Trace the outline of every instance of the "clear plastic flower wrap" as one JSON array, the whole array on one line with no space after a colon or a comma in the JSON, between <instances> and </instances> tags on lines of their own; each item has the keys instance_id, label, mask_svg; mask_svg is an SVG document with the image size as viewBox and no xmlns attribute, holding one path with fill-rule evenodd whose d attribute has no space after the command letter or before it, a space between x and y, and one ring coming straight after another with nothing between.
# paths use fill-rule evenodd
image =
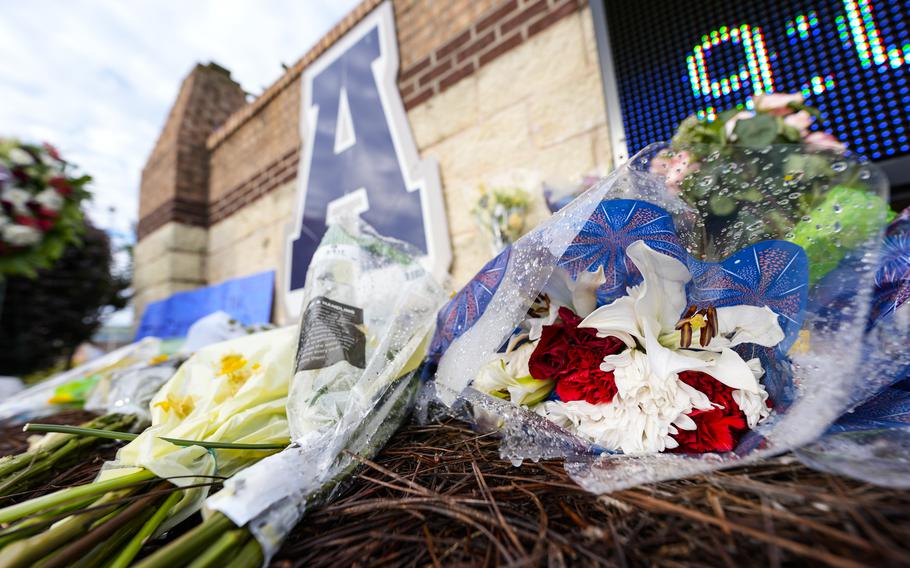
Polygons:
<instances>
[{"instance_id":1,"label":"clear plastic flower wrap","mask_svg":"<svg viewBox=\"0 0 910 568\"><path fill-rule=\"evenodd\" d=\"M417 368L425 354L437 311L446 299L440 287L417 261L418 253L405 243L382 237L360 221L348 219L329 228L313 258L306 278L295 376L292 382L287 410L293 445L226 481L224 489L207 500L206 508L221 512L237 526L245 526L255 536L267 560L308 509L333 497L341 482L358 464L356 456L370 456L379 450L409 414L419 383Z\"/></svg>"},{"instance_id":2,"label":"clear plastic flower wrap","mask_svg":"<svg viewBox=\"0 0 910 568\"><path fill-rule=\"evenodd\" d=\"M246 327L223 311L217 311L199 319L191 325L177 355L170 356L161 354L149 361L143 362L115 372L102 375L86 397L84 409L102 414L128 414L138 417L142 423L148 423L151 418L149 404L156 393L175 373L179 366L192 354L210 345L249 335L256 332L268 330L270 325Z\"/></svg>"},{"instance_id":3,"label":"clear plastic flower wrap","mask_svg":"<svg viewBox=\"0 0 910 568\"><path fill-rule=\"evenodd\" d=\"M910 208L887 228L875 282L872 312L869 319L864 367L869 371L861 387L855 390L850 409L832 425L821 439L798 450L797 456L809 466L824 471L841 474L891 487L910 488L910 375L910 309L905 302L910 296Z\"/></svg>"},{"instance_id":4,"label":"clear plastic flower wrap","mask_svg":"<svg viewBox=\"0 0 910 568\"><path fill-rule=\"evenodd\" d=\"M102 378L95 386L87 397L84 406L85 410L102 414L128 414L138 417L141 423L147 424L151 419L149 404L156 393L174 374L182 361L180 358L170 358L160 362L138 364Z\"/></svg>"},{"instance_id":5,"label":"clear plastic flower wrap","mask_svg":"<svg viewBox=\"0 0 910 568\"><path fill-rule=\"evenodd\" d=\"M62 409L81 405L100 380L113 374L138 365L145 365L161 353L161 341L156 338L147 338L118 349L73 369L64 372L20 392L0 403L0 420L25 420L52 414Z\"/></svg>"},{"instance_id":6,"label":"clear plastic flower wrap","mask_svg":"<svg viewBox=\"0 0 910 568\"><path fill-rule=\"evenodd\" d=\"M886 180L875 167L844 153L790 145L737 149L732 155L697 147L670 150L659 144L647 148L487 264L440 312L428 362L437 365L433 387L439 400L482 426L500 430L502 456L519 464L523 459L564 458L567 471L584 488L597 494L647 482L680 477L739 464L800 447L818 438L866 391L869 366L877 364L867 336L882 232L889 218ZM681 151L686 155L670 172L664 163Z\"/></svg>"}]
</instances>

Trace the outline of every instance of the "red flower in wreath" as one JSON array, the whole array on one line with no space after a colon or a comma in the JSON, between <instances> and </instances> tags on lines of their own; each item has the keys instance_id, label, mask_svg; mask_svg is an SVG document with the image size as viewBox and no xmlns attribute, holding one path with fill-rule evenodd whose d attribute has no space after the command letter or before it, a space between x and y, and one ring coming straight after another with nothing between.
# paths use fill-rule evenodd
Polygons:
<instances>
[{"instance_id":1,"label":"red flower in wreath","mask_svg":"<svg viewBox=\"0 0 910 568\"><path fill-rule=\"evenodd\" d=\"M45 142L42 145L46 152L54 159L58 161L62 161L61 156L57 148L49 143Z\"/></svg>"},{"instance_id":2,"label":"red flower in wreath","mask_svg":"<svg viewBox=\"0 0 910 568\"><path fill-rule=\"evenodd\" d=\"M600 366L604 357L621 351L625 345L615 337L597 337L596 330L578 327L582 319L566 307L560 307L558 320L552 325L544 326L541 337L529 360L529 371L536 380L556 380L555 390L561 401L584 400L593 404L610 402L617 391L613 373L601 371Z\"/></svg>"},{"instance_id":3,"label":"red flower in wreath","mask_svg":"<svg viewBox=\"0 0 910 568\"><path fill-rule=\"evenodd\" d=\"M72 192L72 188L64 177L60 176L55 176L48 179L48 184L57 190L61 195L65 197L69 196Z\"/></svg>"},{"instance_id":4,"label":"red flower in wreath","mask_svg":"<svg viewBox=\"0 0 910 568\"><path fill-rule=\"evenodd\" d=\"M696 424L696 430L681 430L673 438L680 444L672 452L681 453L728 452L733 450L741 437L748 429L745 415L734 400L732 395L734 390L707 374L696 371L679 372L679 379L694 388L705 394L712 403L721 406L708 410L694 410L688 415Z\"/></svg>"}]
</instances>

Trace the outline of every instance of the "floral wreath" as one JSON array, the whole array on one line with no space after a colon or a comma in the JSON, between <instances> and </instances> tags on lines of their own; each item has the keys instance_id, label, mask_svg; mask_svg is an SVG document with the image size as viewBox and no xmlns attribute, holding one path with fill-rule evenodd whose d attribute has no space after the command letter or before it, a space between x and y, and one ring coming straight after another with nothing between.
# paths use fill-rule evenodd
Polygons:
<instances>
[{"instance_id":1,"label":"floral wreath","mask_svg":"<svg viewBox=\"0 0 910 568\"><path fill-rule=\"evenodd\" d=\"M22 143L13 139L0 139L0 278L7 276L36 276L36 269L50 267L62 254L69 244L77 243L84 228L84 219L80 203L90 195L84 188L91 178L87 176L75 177L69 175L70 166L52 145L46 144L41 146Z\"/></svg>"}]
</instances>

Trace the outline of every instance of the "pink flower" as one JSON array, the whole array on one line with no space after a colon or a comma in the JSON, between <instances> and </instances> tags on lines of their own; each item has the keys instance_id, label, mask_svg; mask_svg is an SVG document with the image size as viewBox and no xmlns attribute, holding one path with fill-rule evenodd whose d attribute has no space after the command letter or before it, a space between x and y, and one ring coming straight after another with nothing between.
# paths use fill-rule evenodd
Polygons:
<instances>
[{"instance_id":1,"label":"pink flower","mask_svg":"<svg viewBox=\"0 0 910 568\"><path fill-rule=\"evenodd\" d=\"M804 144L824 149L829 149L837 151L842 151L846 149L846 146L834 136L827 132L816 131L808 134L804 139Z\"/></svg>"},{"instance_id":2,"label":"pink flower","mask_svg":"<svg viewBox=\"0 0 910 568\"><path fill-rule=\"evenodd\" d=\"M770 94L756 94L752 99L755 111L766 112L775 116L785 116L794 112L789 104L801 104L805 101L803 95L800 93L787 94L783 93L774 93Z\"/></svg>"},{"instance_id":3,"label":"pink flower","mask_svg":"<svg viewBox=\"0 0 910 568\"><path fill-rule=\"evenodd\" d=\"M671 153L662 153L651 160L650 172L656 173L665 177L665 183L671 194L676 195L680 193L682 181L691 173L699 169L699 164L693 161L692 155L687 151L683 150L678 152Z\"/></svg>"},{"instance_id":4,"label":"pink flower","mask_svg":"<svg viewBox=\"0 0 910 568\"><path fill-rule=\"evenodd\" d=\"M741 111L729 119L724 125L726 137L731 142L735 140L735 137L733 133L736 123L740 120L745 120L754 117L755 113L751 111Z\"/></svg>"},{"instance_id":5,"label":"pink flower","mask_svg":"<svg viewBox=\"0 0 910 568\"><path fill-rule=\"evenodd\" d=\"M813 121L812 115L808 111L802 110L792 114L785 116L783 120L785 124L798 130L801 137L805 137Z\"/></svg>"},{"instance_id":6,"label":"pink flower","mask_svg":"<svg viewBox=\"0 0 910 568\"><path fill-rule=\"evenodd\" d=\"M44 150L54 159L58 161L63 161L56 147L46 142L43 145Z\"/></svg>"}]
</instances>

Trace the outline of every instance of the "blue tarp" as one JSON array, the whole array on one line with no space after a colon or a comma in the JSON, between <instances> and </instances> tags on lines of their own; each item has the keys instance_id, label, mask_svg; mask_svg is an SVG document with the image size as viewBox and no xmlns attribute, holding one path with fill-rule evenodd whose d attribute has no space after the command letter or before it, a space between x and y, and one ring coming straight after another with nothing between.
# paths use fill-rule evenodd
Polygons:
<instances>
[{"instance_id":1,"label":"blue tarp","mask_svg":"<svg viewBox=\"0 0 910 568\"><path fill-rule=\"evenodd\" d=\"M266 323L270 321L273 297L275 271L267 271L249 276L230 280L214 285L190 291L176 293L166 299L151 303L146 308L136 334L136 340L149 336L164 338L183 337L194 322L207 315L220 310L226 312L239 321L246 325Z\"/></svg>"}]
</instances>

